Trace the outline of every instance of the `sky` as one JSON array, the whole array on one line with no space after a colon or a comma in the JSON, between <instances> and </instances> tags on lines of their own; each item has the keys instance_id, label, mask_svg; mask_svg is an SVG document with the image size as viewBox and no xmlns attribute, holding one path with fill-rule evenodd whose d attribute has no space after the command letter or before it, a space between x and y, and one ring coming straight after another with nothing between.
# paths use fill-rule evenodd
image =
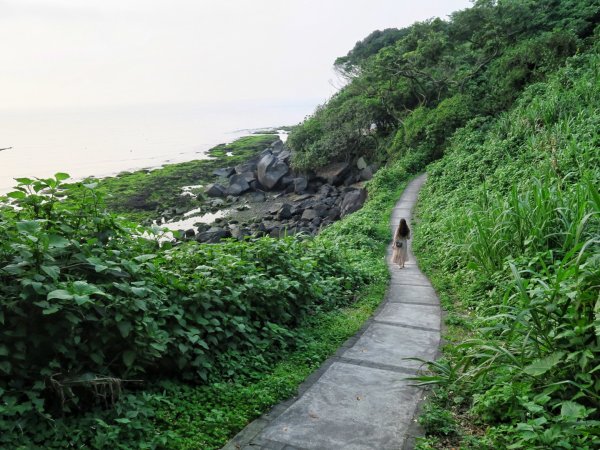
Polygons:
<instances>
[{"instance_id":1,"label":"sky","mask_svg":"<svg viewBox=\"0 0 600 450\"><path fill-rule=\"evenodd\" d=\"M0 45L2 60L0 74L0 110L18 110L164 104L215 104L265 102L280 104L295 102L322 103L341 85L331 68L335 58L344 55L360 40L376 29L407 26L416 21L438 16L444 18L450 13L471 6L468 0L115 0L0 0Z\"/></svg>"}]
</instances>

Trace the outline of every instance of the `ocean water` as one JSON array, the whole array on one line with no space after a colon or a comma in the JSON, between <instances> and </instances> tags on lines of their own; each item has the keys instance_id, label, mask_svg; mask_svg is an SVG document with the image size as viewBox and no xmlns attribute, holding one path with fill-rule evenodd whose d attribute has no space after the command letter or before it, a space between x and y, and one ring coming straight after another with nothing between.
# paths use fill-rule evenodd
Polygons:
<instances>
[{"instance_id":1,"label":"ocean water","mask_svg":"<svg viewBox=\"0 0 600 450\"><path fill-rule=\"evenodd\" d=\"M8 150L0 151L0 193L6 193L16 184L14 177L48 177L57 172L66 172L76 179L92 175L99 177L137 169L157 167L165 164L203 158L208 149L220 143L230 142L254 129L296 124L314 109L315 104L301 102L282 104L268 104L244 103L224 105L174 105L4 111L0 109L0 148L13 147Z\"/></svg>"}]
</instances>

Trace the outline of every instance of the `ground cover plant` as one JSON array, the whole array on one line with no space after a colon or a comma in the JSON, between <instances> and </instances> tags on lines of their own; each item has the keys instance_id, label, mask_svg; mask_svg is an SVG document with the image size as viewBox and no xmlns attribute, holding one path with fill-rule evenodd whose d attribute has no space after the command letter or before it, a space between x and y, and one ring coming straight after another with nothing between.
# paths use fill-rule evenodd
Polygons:
<instances>
[{"instance_id":1,"label":"ground cover plant","mask_svg":"<svg viewBox=\"0 0 600 450\"><path fill-rule=\"evenodd\" d=\"M444 158L429 168L430 179L421 197L420 224L414 239L420 262L439 290L449 316L448 343L442 360L429 366L432 372L419 380L436 385L431 405L421 420L430 437L422 441L419 448L540 448L591 449L600 446L600 318L599 314L600 258L600 142L597 130L600 124L600 59L596 48L572 59L547 82L530 86L518 100L515 109L493 120L472 122L455 134Z\"/></svg>"}]
</instances>

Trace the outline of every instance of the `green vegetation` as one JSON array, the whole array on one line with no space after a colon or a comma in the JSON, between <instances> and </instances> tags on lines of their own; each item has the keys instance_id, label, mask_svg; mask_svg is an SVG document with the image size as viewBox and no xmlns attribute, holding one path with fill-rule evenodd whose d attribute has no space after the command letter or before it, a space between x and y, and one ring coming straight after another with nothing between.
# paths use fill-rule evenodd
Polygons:
<instances>
[{"instance_id":1,"label":"green vegetation","mask_svg":"<svg viewBox=\"0 0 600 450\"><path fill-rule=\"evenodd\" d=\"M166 165L160 168L152 170L142 170L120 174L115 177L104 178L99 180L87 180L97 182L97 191L104 194L107 206L113 211L132 219L140 221L157 218L166 207L175 207L184 210L194 209L199 203L194 196L181 196L182 188L186 186L205 185L214 181L213 170L242 163L251 157L259 153L279 138L273 134L263 134L243 137L230 144L221 144L209 150L206 154L211 158Z\"/></svg>"},{"instance_id":2,"label":"green vegetation","mask_svg":"<svg viewBox=\"0 0 600 450\"><path fill-rule=\"evenodd\" d=\"M442 360L428 364L420 382L437 386L419 421L429 436L419 444L420 448L597 448L600 444L600 363L598 295L600 216L599 86L598 48L600 4L594 0L479 1L472 8L454 13L448 21L435 19L406 28L373 33L336 61L336 69L349 80L347 85L290 134L288 142L294 151L293 164L300 169L313 169L333 161L353 160L361 156L381 162L400 161L412 173L428 163L429 181L421 198L420 221L414 242L421 264L434 281L447 312L447 344Z\"/></svg>"},{"instance_id":3,"label":"green vegetation","mask_svg":"<svg viewBox=\"0 0 600 450\"><path fill-rule=\"evenodd\" d=\"M473 117L495 115L509 108L522 90L529 84L539 81L564 63L565 59L588 45L599 17L599 9L597 0L526 0L504 1L478 0L472 8L452 14L449 22L438 19L417 23L405 29L376 32L357 44L349 54L336 60L336 69L349 79L349 83L291 134L288 141L294 152L294 165L299 169L315 168L336 160L347 160L364 156L369 160L385 161L412 152L422 152L427 162L441 157L449 136Z\"/></svg>"},{"instance_id":4,"label":"green vegetation","mask_svg":"<svg viewBox=\"0 0 600 450\"><path fill-rule=\"evenodd\" d=\"M573 58L546 83L534 84L520 97L514 110L486 123L474 121L455 134L444 158L429 167L430 180L421 197L421 222L414 242L422 265L441 293L445 308L464 321L453 321L444 360L431 366L432 374L421 379L440 386L434 392L434 408L446 408L474 423L485 435L464 448L597 448L600 444L600 347L599 343L600 229L600 155L597 129L600 125L600 56L596 51ZM442 431L425 427L433 436Z\"/></svg>"},{"instance_id":5,"label":"green vegetation","mask_svg":"<svg viewBox=\"0 0 600 450\"><path fill-rule=\"evenodd\" d=\"M390 208L404 186L397 182L409 176L401 164L396 164L392 177L376 177L371 184L371 200L362 211L333 226L316 238L259 239L208 245L191 242L174 247L140 236L151 231L105 212L95 184L63 184L66 174L43 180L20 179L18 187L3 200L0 212L0 317L1 321L0 442L9 448L62 448L67 447L112 448L220 448L234 433L273 404L293 393L299 383L345 340L357 331L382 298L388 276L384 260L389 215L382 218L379 211Z\"/></svg>"},{"instance_id":6,"label":"green vegetation","mask_svg":"<svg viewBox=\"0 0 600 450\"><path fill-rule=\"evenodd\" d=\"M595 0L479 0L447 21L435 19L403 29L374 32L335 63L349 84L290 134L294 167L305 170L361 156L384 166L368 184L369 198L364 208L329 227L316 238L250 239L205 246L194 242L159 246L158 234L104 211L103 196L112 210L147 219L163 202L178 205L180 186L202 183L214 168L238 163L273 142L274 136L252 136L235 148L213 148L214 159L169 166L149 173L138 172L94 183L63 184L66 174L43 180L24 179L0 204L0 446L11 448L218 448L249 421L294 392L298 384L364 322L382 298L388 276L383 256L389 237L389 212L408 179L428 166L429 180L421 199L415 243L421 265L431 277L448 312L445 353L439 361L427 363L419 382L436 385L419 421L427 433L419 448L590 448L600 447L600 297L600 193L600 112L599 3Z\"/></svg>"}]
</instances>

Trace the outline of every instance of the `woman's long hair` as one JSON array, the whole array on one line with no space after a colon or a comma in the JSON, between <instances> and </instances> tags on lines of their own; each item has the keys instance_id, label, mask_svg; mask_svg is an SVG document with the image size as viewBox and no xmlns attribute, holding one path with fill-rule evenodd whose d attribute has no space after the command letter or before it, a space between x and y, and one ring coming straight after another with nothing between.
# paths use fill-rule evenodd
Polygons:
<instances>
[{"instance_id":1,"label":"woman's long hair","mask_svg":"<svg viewBox=\"0 0 600 450\"><path fill-rule=\"evenodd\" d=\"M408 236L410 231L410 230L404 218L402 218L398 226L397 232L397 236L404 238Z\"/></svg>"}]
</instances>

